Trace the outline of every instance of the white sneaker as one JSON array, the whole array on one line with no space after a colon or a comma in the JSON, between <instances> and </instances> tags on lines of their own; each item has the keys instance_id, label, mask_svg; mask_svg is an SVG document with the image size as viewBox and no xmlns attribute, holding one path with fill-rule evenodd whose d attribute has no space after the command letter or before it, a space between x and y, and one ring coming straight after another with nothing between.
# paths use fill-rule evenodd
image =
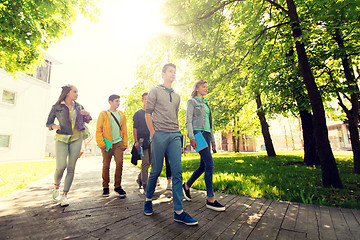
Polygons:
<instances>
[{"instance_id":1,"label":"white sneaker","mask_svg":"<svg viewBox=\"0 0 360 240\"><path fill-rule=\"evenodd\" d=\"M69 201L68 201L66 193L65 195L64 193L61 197L60 201L60 205L63 207L65 207L69 205Z\"/></svg>"},{"instance_id":2,"label":"white sneaker","mask_svg":"<svg viewBox=\"0 0 360 240\"><path fill-rule=\"evenodd\" d=\"M52 196L55 201L59 201L60 199L60 192L59 188L55 188L54 187Z\"/></svg>"}]
</instances>

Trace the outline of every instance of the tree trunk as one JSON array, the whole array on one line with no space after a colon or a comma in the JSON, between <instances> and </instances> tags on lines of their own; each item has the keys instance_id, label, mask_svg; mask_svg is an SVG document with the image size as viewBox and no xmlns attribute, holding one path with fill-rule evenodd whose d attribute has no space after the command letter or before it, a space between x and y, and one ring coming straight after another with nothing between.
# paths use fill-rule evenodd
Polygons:
<instances>
[{"instance_id":1,"label":"tree trunk","mask_svg":"<svg viewBox=\"0 0 360 240\"><path fill-rule=\"evenodd\" d=\"M353 153L354 169L354 173L360 174L360 143L358 125L359 117L359 106L358 99L359 89L356 82L355 77L352 70L351 70L349 58L345 50L344 42L339 30L336 30L334 38L338 45L340 50L345 51L341 58L345 76L348 83L348 88L352 89L353 93L350 95L350 99L352 106L351 112L344 109L345 105L341 105L346 113L349 120L349 129L352 148Z\"/></svg>"},{"instance_id":2,"label":"tree trunk","mask_svg":"<svg viewBox=\"0 0 360 240\"><path fill-rule=\"evenodd\" d=\"M235 153L240 151L239 150L237 147L236 138L234 134L235 133L233 130L232 134L232 138L234 151Z\"/></svg>"},{"instance_id":3,"label":"tree trunk","mask_svg":"<svg viewBox=\"0 0 360 240\"><path fill-rule=\"evenodd\" d=\"M301 120L302 130L303 128L304 149L304 161L308 166L319 165L320 165L320 161L316 150L316 145L313 130L312 114L305 110L302 111L299 111Z\"/></svg>"},{"instance_id":4,"label":"tree trunk","mask_svg":"<svg viewBox=\"0 0 360 240\"><path fill-rule=\"evenodd\" d=\"M325 112L321 96L314 79L306 52L304 44L301 39L302 33L299 22L299 19L295 5L293 0L286 0L288 8L288 15L292 23L291 24L292 33L294 38L297 55L301 74L308 93L308 96L312 107L314 120L313 122L315 138L318 152L322 168L322 181L324 187L330 187L341 188L343 187L332 151L328 137L328 132L326 123Z\"/></svg>"},{"instance_id":5,"label":"tree trunk","mask_svg":"<svg viewBox=\"0 0 360 240\"><path fill-rule=\"evenodd\" d=\"M358 124L358 120L359 119L353 117L349 118L349 129L351 142L353 154L354 164L354 172L358 174L360 174L360 146L359 135Z\"/></svg>"},{"instance_id":6,"label":"tree trunk","mask_svg":"<svg viewBox=\"0 0 360 240\"><path fill-rule=\"evenodd\" d=\"M320 165L320 161L316 149L316 145L313 128L313 121L312 114L306 109L304 109L303 104L308 102L305 93L301 89L300 92L298 86L302 84L299 78L297 76L301 73L294 69L295 75L293 79L295 84L291 85L291 90L293 94L298 107L299 113L301 119L301 123L303 135L304 147L304 162L309 166ZM291 47L288 54L287 53L288 60L291 64L295 65L293 58L294 51Z\"/></svg>"},{"instance_id":7,"label":"tree trunk","mask_svg":"<svg viewBox=\"0 0 360 240\"><path fill-rule=\"evenodd\" d=\"M261 108L262 104L261 101L260 94L257 94L256 96L257 110L258 108L257 114L260 120L262 132L264 140L267 153L268 156L276 156L271 137L269 130L269 127L267 123L264 111Z\"/></svg>"}]
</instances>

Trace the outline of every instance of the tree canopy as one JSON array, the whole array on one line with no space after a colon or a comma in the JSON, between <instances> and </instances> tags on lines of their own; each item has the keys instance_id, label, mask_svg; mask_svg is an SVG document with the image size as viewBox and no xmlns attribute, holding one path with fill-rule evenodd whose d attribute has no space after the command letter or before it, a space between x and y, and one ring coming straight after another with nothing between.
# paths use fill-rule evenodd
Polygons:
<instances>
[{"instance_id":1,"label":"tree canopy","mask_svg":"<svg viewBox=\"0 0 360 240\"><path fill-rule=\"evenodd\" d=\"M96 5L98 0L50 0L46 1L40 0L7 0L0 2L0 67L4 69L11 74L15 74L20 71L27 72L33 70L35 66L41 64L40 60L44 57L45 52L50 45L57 41L63 36L71 33L71 25L75 20L78 12L95 21L99 13L99 10Z\"/></svg>"},{"instance_id":2,"label":"tree canopy","mask_svg":"<svg viewBox=\"0 0 360 240\"><path fill-rule=\"evenodd\" d=\"M329 186L342 187L329 142L326 124L324 104L337 97L345 112L347 107L352 107L351 119L354 126L358 115L358 79L352 69L358 69L359 47L359 15L360 1L342 0L321 1L307 0L296 1L290 0L273 1L269 0L248 1L244 0L165 0L163 15L176 34L168 38L172 49L180 56L196 63L195 76L208 80L211 99L214 104L215 125L219 127L235 125L230 124L240 110L251 101L256 100L259 115L264 135L267 126L265 117L277 113L286 115L290 113L302 117L302 121L314 126L309 127L309 133L315 137L317 149L322 164L324 185ZM349 103L342 103L345 98ZM314 114L315 121L310 120ZM351 136L356 136L355 131Z\"/></svg>"}]
</instances>

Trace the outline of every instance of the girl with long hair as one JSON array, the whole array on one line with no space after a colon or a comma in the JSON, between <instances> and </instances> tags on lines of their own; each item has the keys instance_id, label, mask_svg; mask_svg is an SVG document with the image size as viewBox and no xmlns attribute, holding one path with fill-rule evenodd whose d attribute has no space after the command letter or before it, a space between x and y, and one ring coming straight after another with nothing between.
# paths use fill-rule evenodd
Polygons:
<instances>
[{"instance_id":1,"label":"girl with long hair","mask_svg":"<svg viewBox=\"0 0 360 240\"><path fill-rule=\"evenodd\" d=\"M75 101L78 96L78 90L75 86L68 84L70 85L63 86L61 93L56 103L53 105L48 117L46 125L50 130L56 130L55 142L56 168L54 179L53 199L60 202L60 206L68 206L69 202L67 196L73 180L76 162L79 157L83 139L87 137L85 129L85 123L89 123L92 118L88 112L84 110L84 107ZM60 184L65 168L67 171L64 184L63 193L60 197ZM58 125L54 123L56 117L59 123Z\"/></svg>"},{"instance_id":2,"label":"girl with long hair","mask_svg":"<svg viewBox=\"0 0 360 240\"><path fill-rule=\"evenodd\" d=\"M194 149L197 144L194 135L200 132L209 146L199 151L200 157L200 165L194 172L188 181L183 184L183 194L186 200L191 201L190 188L195 181L204 173L204 176L207 194L207 199L206 204L207 208L217 211L225 211L225 207L216 200L213 191L213 174L214 162L211 154L210 145L214 153L216 151L216 147L213 132L212 116L210 108L208 104L208 100L204 97L207 93L207 82L202 80L195 82L191 96L187 103L186 126L191 145Z\"/></svg>"}]
</instances>

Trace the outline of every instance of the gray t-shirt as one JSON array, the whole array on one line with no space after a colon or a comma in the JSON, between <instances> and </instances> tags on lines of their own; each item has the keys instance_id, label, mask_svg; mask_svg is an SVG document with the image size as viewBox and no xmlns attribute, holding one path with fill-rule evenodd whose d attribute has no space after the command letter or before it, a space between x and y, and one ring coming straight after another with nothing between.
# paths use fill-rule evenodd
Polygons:
<instances>
[{"instance_id":1,"label":"gray t-shirt","mask_svg":"<svg viewBox=\"0 0 360 240\"><path fill-rule=\"evenodd\" d=\"M151 113L155 131L170 132L179 132L178 118L178 114L180 102L180 95L176 93L171 89L168 89L161 85L156 86L151 88L148 95L146 105L146 113Z\"/></svg>"}]
</instances>

